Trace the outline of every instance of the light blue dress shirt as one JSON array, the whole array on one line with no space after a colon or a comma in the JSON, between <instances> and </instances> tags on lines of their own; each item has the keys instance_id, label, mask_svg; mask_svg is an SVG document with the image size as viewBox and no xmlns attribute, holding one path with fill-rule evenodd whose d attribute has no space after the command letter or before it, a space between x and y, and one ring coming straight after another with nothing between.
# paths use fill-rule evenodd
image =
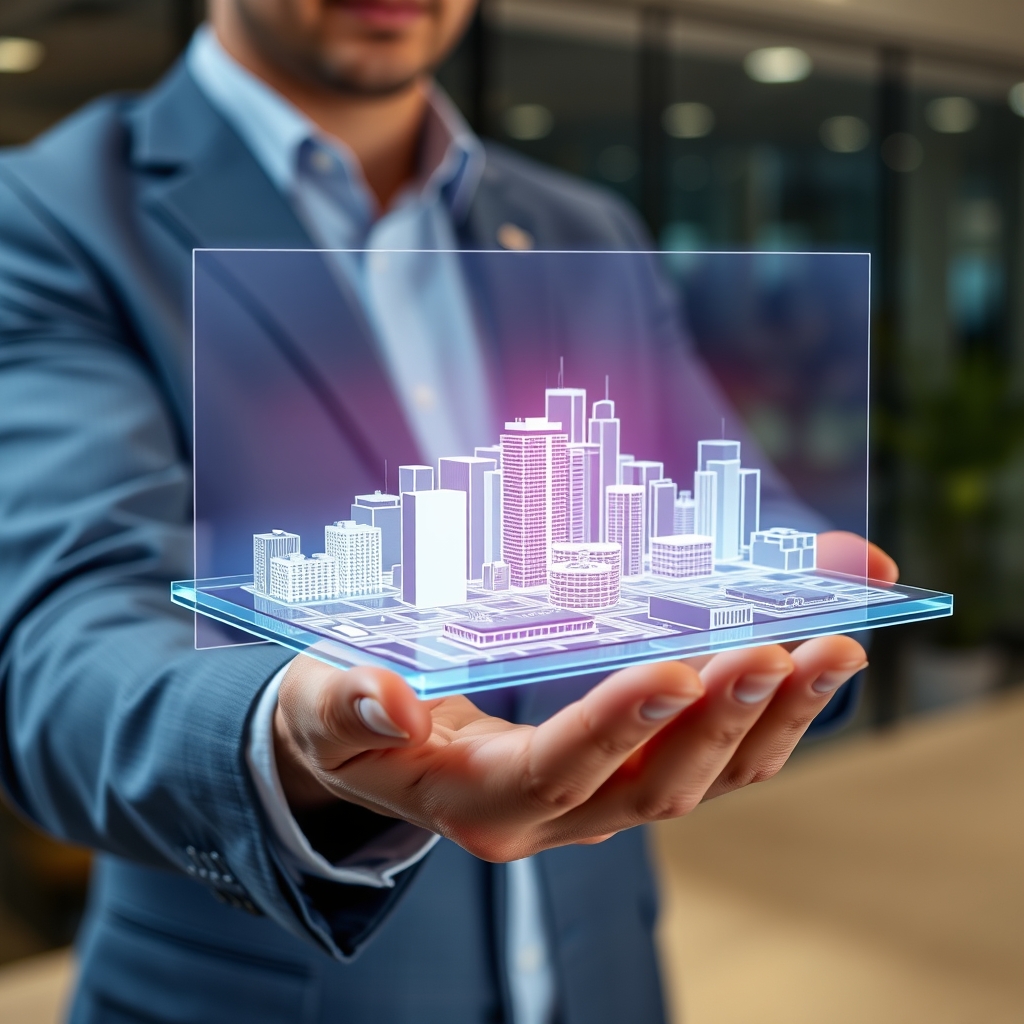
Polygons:
<instances>
[{"instance_id":1,"label":"light blue dress shirt","mask_svg":"<svg viewBox=\"0 0 1024 1024\"><path fill-rule=\"evenodd\" d=\"M212 104L229 121L320 247L337 251L332 256L339 286L360 303L374 331L382 362L419 446L434 465L440 456L473 452L474 447L493 443L498 431L465 285L458 262L453 222L466 213L483 170L483 148L445 95L435 88L431 93L421 147L419 176L382 212L352 152L338 139L328 136L283 97L231 58L206 26L195 35L187 55L189 71ZM311 847L288 808L273 757L272 722L284 667L266 689L256 709L247 757L259 796L273 826L282 860L289 870L349 884L392 886L395 875L424 857L439 837L411 825L401 825L339 864L331 864ZM536 870L530 858L508 865L507 973L515 1024L549 1024L554 1012L555 986Z\"/></svg>"}]
</instances>

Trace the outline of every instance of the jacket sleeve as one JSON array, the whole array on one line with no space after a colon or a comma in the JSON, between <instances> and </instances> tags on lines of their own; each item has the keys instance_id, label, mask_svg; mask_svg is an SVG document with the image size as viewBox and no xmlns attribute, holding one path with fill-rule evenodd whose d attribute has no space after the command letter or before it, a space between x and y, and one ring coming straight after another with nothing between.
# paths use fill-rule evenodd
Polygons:
<instances>
[{"instance_id":1,"label":"jacket sleeve","mask_svg":"<svg viewBox=\"0 0 1024 1024\"><path fill-rule=\"evenodd\" d=\"M318 883L290 875L279 862L245 760L247 729L258 695L290 655L273 644L196 651L192 616L170 604L168 581L192 575L191 476L182 432L116 298L114 288L9 169L0 166L0 780L7 797L24 815L55 836L153 866L186 871L234 905L264 913L338 957L352 955L389 910L416 869L386 888ZM365 828L365 813L355 813L351 829ZM343 832L347 805L339 805L337 825Z\"/></svg>"}]
</instances>

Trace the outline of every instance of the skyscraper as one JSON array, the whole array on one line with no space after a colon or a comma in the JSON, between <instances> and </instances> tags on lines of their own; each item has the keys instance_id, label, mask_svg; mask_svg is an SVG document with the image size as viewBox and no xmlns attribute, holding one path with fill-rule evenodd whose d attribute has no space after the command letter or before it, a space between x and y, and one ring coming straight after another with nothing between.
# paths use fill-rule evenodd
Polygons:
<instances>
[{"instance_id":1,"label":"skyscraper","mask_svg":"<svg viewBox=\"0 0 1024 1024\"><path fill-rule=\"evenodd\" d=\"M399 495L383 494L379 490L371 495L357 495L350 511L350 519L356 523L379 528L381 532L381 544L382 564L388 571L401 560L401 500Z\"/></svg>"},{"instance_id":2,"label":"skyscraper","mask_svg":"<svg viewBox=\"0 0 1024 1024\"><path fill-rule=\"evenodd\" d=\"M707 440L698 442L698 471L715 472L717 477L715 529L712 534L715 541L715 561L732 561L740 558L740 489L739 482L740 460L740 442L726 440Z\"/></svg>"},{"instance_id":3,"label":"skyscraper","mask_svg":"<svg viewBox=\"0 0 1024 1024\"><path fill-rule=\"evenodd\" d=\"M685 490L679 492L675 507L674 533L678 535L692 534L696 532L696 507L691 491Z\"/></svg>"},{"instance_id":4,"label":"skyscraper","mask_svg":"<svg viewBox=\"0 0 1024 1024\"><path fill-rule=\"evenodd\" d=\"M717 524L717 491L718 477L714 472L697 470L694 475L695 527L697 534L714 537Z\"/></svg>"},{"instance_id":5,"label":"skyscraper","mask_svg":"<svg viewBox=\"0 0 1024 1024\"><path fill-rule=\"evenodd\" d=\"M592 418L589 422L589 442L599 446L599 477L598 484L599 506L599 535L595 540L603 541L607 539L606 515L607 511L607 503L606 496L608 487L616 485L618 481L620 434L620 422L615 416L615 407L613 401L607 399L593 402Z\"/></svg>"},{"instance_id":6,"label":"skyscraper","mask_svg":"<svg viewBox=\"0 0 1024 1024\"><path fill-rule=\"evenodd\" d=\"M559 387L546 389L545 394L545 415L548 422L561 424L570 444L584 443L585 439L586 393L585 389Z\"/></svg>"},{"instance_id":7,"label":"skyscraper","mask_svg":"<svg viewBox=\"0 0 1024 1024\"><path fill-rule=\"evenodd\" d=\"M601 506L600 477L600 444L585 443L577 446L583 452L584 466L584 541L590 543L600 543Z\"/></svg>"},{"instance_id":8,"label":"skyscraper","mask_svg":"<svg viewBox=\"0 0 1024 1024\"><path fill-rule=\"evenodd\" d=\"M502 505L502 474L500 470L484 472L484 563L501 561Z\"/></svg>"},{"instance_id":9,"label":"skyscraper","mask_svg":"<svg viewBox=\"0 0 1024 1024\"><path fill-rule=\"evenodd\" d=\"M739 474L740 504L740 541L741 549L749 549L752 533L759 531L760 527L760 469L745 469L741 468Z\"/></svg>"},{"instance_id":10,"label":"skyscraper","mask_svg":"<svg viewBox=\"0 0 1024 1024\"><path fill-rule=\"evenodd\" d=\"M581 543L585 538L586 494L586 454L581 445L570 443L567 447L568 481L568 540Z\"/></svg>"},{"instance_id":11,"label":"skyscraper","mask_svg":"<svg viewBox=\"0 0 1024 1024\"><path fill-rule=\"evenodd\" d=\"M639 485L616 485L608 488L606 495L607 507L606 518L608 542L621 544L621 574L623 578L640 576L643 572L644 514L644 487Z\"/></svg>"},{"instance_id":12,"label":"skyscraper","mask_svg":"<svg viewBox=\"0 0 1024 1024\"><path fill-rule=\"evenodd\" d=\"M501 471L501 450L500 445L493 445L491 446L483 446L474 448L474 457L492 459L496 462L496 470Z\"/></svg>"},{"instance_id":13,"label":"skyscraper","mask_svg":"<svg viewBox=\"0 0 1024 1024\"><path fill-rule=\"evenodd\" d=\"M662 462L639 460L634 460L621 466L621 483L626 484L643 486L645 491L644 504L645 523L644 528L644 548L646 554L650 549L649 543L651 522L650 483L663 478L664 472L664 466Z\"/></svg>"},{"instance_id":14,"label":"skyscraper","mask_svg":"<svg viewBox=\"0 0 1024 1024\"><path fill-rule=\"evenodd\" d=\"M341 596L359 596L379 593L382 588L382 531L379 527L350 521L337 521L325 527L325 551L338 562L338 591Z\"/></svg>"},{"instance_id":15,"label":"skyscraper","mask_svg":"<svg viewBox=\"0 0 1024 1024\"><path fill-rule=\"evenodd\" d=\"M620 453L618 457L618 465L615 483L620 484L625 483L625 467L633 463L636 459L632 454Z\"/></svg>"},{"instance_id":16,"label":"skyscraper","mask_svg":"<svg viewBox=\"0 0 1024 1024\"><path fill-rule=\"evenodd\" d=\"M646 486L653 480L661 479L664 474L664 464L661 462L645 460L633 460L622 464L622 476L621 483Z\"/></svg>"},{"instance_id":17,"label":"skyscraper","mask_svg":"<svg viewBox=\"0 0 1024 1024\"><path fill-rule=\"evenodd\" d=\"M648 530L650 539L675 534L675 510L677 494L677 486L673 481L663 478L650 481L648 485ZM647 549L650 550L650 542Z\"/></svg>"},{"instance_id":18,"label":"skyscraper","mask_svg":"<svg viewBox=\"0 0 1024 1024\"><path fill-rule=\"evenodd\" d=\"M325 553L316 553L310 559L298 552L292 552L285 556L271 558L271 598L291 603L323 601L339 596L338 562Z\"/></svg>"},{"instance_id":19,"label":"skyscraper","mask_svg":"<svg viewBox=\"0 0 1024 1024\"><path fill-rule=\"evenodd\" d=\"M300 535L273 529L270 533L253 534L253 553L254 589L258 594L267 595L271 594L271 559L275 557L283 557L300 551Z\"/></svg>"},{"instance_id":20,"label":"skyscraper","mask_svg":"<svg viewBox=\"0 0 1024 1024\"><path fill-rule=\"evenodd\" d=\"M438 480L440 489L463 490L467 496L467 536L466 565L467 579L480 580L485 553L485 473L496 471L496 462L491 459L478 458L474 456L455 456L439 458Z\"/></svg>"},{"instance_id":21,"label":"skyscraper","mask_svg":"<svg viewBox=\"0 0 1024 1024\"><path fill-rule=\"evenodd\" d=\"M404 493L402 500L402 600L416 607L432 607L465 603L467 595L466 580L467 497L463 490L438 489Z\"/></svg>"},{"instance_id":22,"label":"skyscraper","mask_svg":"<svg viewBox=\"0 0 1024 1024\"><path fill-rule=\"evenodd\" d=\"M399 466L399 494L424 490L432 490L434 486L434 470L432 466L420 465Z\"/></svg>"},{"instance_id":23,"label":"skyscraper","mask_svg":"<svg viewBox=\"0 0 1024 1024\"><path fill-rule=\"evenodd\" d=\"M567 539L568 472L566 435L560 427L538 417L507 423L501 436L502 456L502 554L509 567L512 587L531 587L546 584L551 543Z\"/></svg>"}]
</instances>

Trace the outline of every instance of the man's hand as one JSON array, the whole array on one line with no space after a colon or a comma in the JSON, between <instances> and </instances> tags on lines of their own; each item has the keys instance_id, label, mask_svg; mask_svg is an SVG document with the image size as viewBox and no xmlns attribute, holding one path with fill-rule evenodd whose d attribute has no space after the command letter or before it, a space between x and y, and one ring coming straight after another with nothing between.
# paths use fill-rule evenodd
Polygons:
<instances>
[{"instance_id":1,"label":"man's hand","mask_svg":"<svg viewBox=\"0 0 1024 1024\"><path fill-rule=\"evenodd\" d=\"M485 860L509 861L566 843L596 842L633 825L686 814L704 799L771 776L785 762L800 736L837 687L866 664L862 647L847 637L828 637L805 643L791 655L777 645L727 653L710 658L700 671L678 661L634 667L618 672L538 727L515 725L483 714L464 696L421 702L395 673L366 667L342 672L305 656L296 659L283 681L275 721L276 755L286 793L295 808L342 798L438 832Z\"/></svg>"},{"instance_id":2,"label":"man's hand","mask_svg":"<svg viewBox=\"0 0 1024 1024\"><path fill-rule=\"evenodd\" d=\"M276 755L284 789L293 807L306 807L340 798L443 834L482 859L508 862L560 844L597 842L633 825L686 814L705 800L774 775L786 761L801 736L838 687L867 664L863 648L851 638L834 636L811 640L789 652L776 645L725 653L689 663L669 662L622 669L538 727L517 725L484 714L463 696L421 702L398 675L378 668L357 668L344 673L308 657L297 657L282 682L274 726ZM836 532L819 536L819 566L894 583L899 574L895 564L884 552L855 535Z\"/></svg>"}]
</instances>

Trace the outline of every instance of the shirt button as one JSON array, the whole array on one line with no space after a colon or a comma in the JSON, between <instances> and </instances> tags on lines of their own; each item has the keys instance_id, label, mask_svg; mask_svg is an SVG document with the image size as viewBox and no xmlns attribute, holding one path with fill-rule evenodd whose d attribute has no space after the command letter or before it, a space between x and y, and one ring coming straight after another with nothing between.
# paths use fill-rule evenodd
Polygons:
<instances>
[{"instance_id":1,"label":"shirt button","mask_svg":"<svg viewBox=\"0 0 1024 1024\"><path fill-rule=\"evenodd\" d=\"M542 956L540 948L536 945L528 945L519 949L516 956L516 965L519 972L526 973L533 973L537 971L541 965Z\"/></svg>"}]
</instances>

